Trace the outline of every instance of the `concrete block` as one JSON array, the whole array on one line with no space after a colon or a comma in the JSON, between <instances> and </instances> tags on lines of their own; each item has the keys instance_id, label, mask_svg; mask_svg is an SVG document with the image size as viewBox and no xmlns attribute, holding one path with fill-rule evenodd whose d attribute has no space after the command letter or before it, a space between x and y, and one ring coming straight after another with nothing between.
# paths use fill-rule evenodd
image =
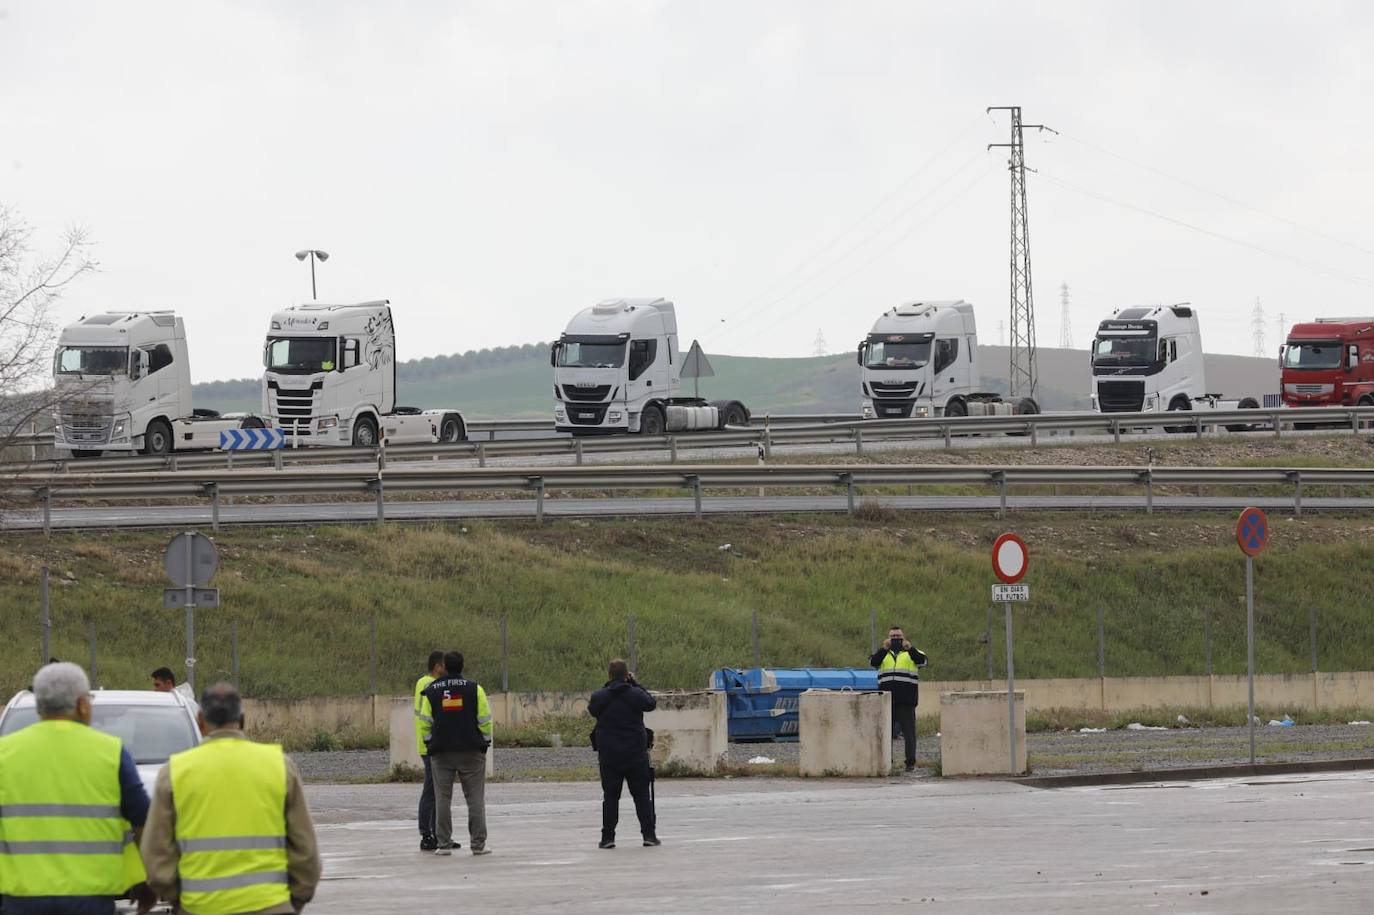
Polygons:
<instances>
[{"instance_id":1,"label":"concrete block","mask_svg":"<svg viewBox=\"0 0 1374 915\"><path fill-rule=\"evenodd\" d=\"M655 694L658 703L655 710L645 714L645 725L655 731L655 744L651 752L651 760L656 767L675 765L703 773L716 773L726 760L728 752L728 719L725 693L717 692Z\"/></svg>"},{"instance_id":2,"label":"concrete block","mask_svg":"<svg viewBox=\"0 0 1374 915\"><path fill-rule=\"evenodd\" d=\"M889 693L821 690L805 690L799 698L800 775L805 776L848 776L871 777L889 775L891 770L892 737L891 698Z\"/></svg>"},{"instance_id":3,"label":"concrete block","mask_svg":"<svg viewBox=\"0 0 1374 915\"><path fill-rule=\"evenodd\" d=\"M1025 692L1015 690L1015 722L1017 751L1014 769L1010 757L1007 693L1003 691L941 692L941 768L943 775L995 775L1024 774L1027 770L1025 727Z\"/></svg>"},{"instance_id":4,"label":"concrete block","mask_svg":"<svg viewBox=\"0 0 1374 915\"><path fill-rule=\"evenodd\" d=\"M389 762L391 767L402 764L418 769L422 768L415 736L414 725L413 699L407 698L392 699L389 714ZM495 750L494 745L486 753L486 772L489 777L494 774L494 762Z\"/></svg>"}]
</instances>

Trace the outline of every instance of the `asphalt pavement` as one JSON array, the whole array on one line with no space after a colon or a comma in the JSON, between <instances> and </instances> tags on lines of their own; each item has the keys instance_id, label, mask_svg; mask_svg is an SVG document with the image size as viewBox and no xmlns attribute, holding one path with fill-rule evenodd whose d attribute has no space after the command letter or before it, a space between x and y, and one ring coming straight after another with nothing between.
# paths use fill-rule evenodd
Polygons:
<instances>
[{"instance_id":1,"label":"asphalt pavement","mask_svg":"<svg viewBox=\"0 0 1374 915\"><path fill-rule=\"evenodd\" d=\"M1374 895L1374 776L1366 772L1045 790L1000 781L918 780L664 780L658 784L659 848L641 848L627 797L615 850L597 849L601 792L596 784L500 784L487 787L490 856L474 859L465 848L447 859L420 852L414 818L417 785L307 786L325 860L324 880L312 910L329 913L456 911L538 913L644 911L668 913L833 912L912 910L979 913L1256 912L1368 912ZM459 802L454 817L460 831L466 817Z\"/></svg>"}]
</instances>

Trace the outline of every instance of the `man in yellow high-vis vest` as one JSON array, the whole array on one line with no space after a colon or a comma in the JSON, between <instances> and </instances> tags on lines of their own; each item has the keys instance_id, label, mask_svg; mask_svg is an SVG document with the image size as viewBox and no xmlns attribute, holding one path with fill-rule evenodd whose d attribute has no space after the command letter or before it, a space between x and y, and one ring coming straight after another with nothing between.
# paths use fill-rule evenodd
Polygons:
<instances>
[{"instance_id":1,"label":"man in yellow high-vis vest","mask_svg":"<svg viewBox=\"0 0 1374 915\"><path fill-rule=\"evenodd\" d=\"M241 698L232 684L218 683L202 694L199 718L206 740L198 747L173 755L158 777L141 846L150 885L165 899L177 901L178 912L200 915L288 915L299 912L312 899L321 874L320 857L299 774L279 745L255 743L244 736Z\"/></svg>"},{"instance_id":2,"label":"man in yellow high-vis vest","mask_svg":"<svg viewBox=\"0 0 1374 915\"><path fill-rule=\"evenodd\" d=\"M32 682L39 721L0 739L0 910L9 915L114 915L116 898L133 895L140 900L140 911L146 912L156 900L148 895L134 834L144 825L149 802L134 761L119 739L92 728L92 702L88 678L82 668L70 663L51 663L40 669Z\"/></svg>"},{"instance_id":3,"label":"man in yellow high-vis vest","mask_svg":"<svg viewBox=\"0 0 1374 915\"><path fill-rule=\"evenodd\" d=\"M928 657L907 641L900 626L893 626L879 651L875 652L870 659L871 666L878 668L878 690L891 693L893 736L900 730L904 738L905 769L908 773L915 769L917 734L916 713L919 697L919 668L927 665Z\"/></svg>"},{"instance_id":4,"label":"man in yellow high-vis vest","mask_svg":"<svg viewBox=\"0 0 1374 915\"><path fill-rule=\"evenodd\" d=\"M444 651L435 650L430 653L427 674L417 679L414 690L413 703L415 733L418 753L423 767L424 777L418 808L418 823L421 837L420 851L433 851L437 849L435 817L435 795L432 765L424 739L424 725L432 725L432 717L422 711L422 696L424 689L441 677L445 676Z\"/></svg>"}]
</instances>

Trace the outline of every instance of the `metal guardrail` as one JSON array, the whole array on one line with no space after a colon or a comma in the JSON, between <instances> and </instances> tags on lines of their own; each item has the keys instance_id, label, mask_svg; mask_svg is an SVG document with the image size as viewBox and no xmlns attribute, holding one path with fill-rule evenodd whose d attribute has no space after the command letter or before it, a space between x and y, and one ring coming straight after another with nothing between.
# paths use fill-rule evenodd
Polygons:
<instances>
[{"instance_id":1,"label":"metal guardrail","mask_svg":"<svg viewBox=\"0 0 1374 915\"><path fill-rule=\"evenodd\" d=\"M865 443L941 438L948 449L958 437L997 434L1027 437L1034 446L1042 434L1110 434L1118 444L1124 431L1167 429L1200 437L1210 430L1269 431L1280 437L1285 429L1304 424L1332 425L1357 433L1374 422L1374 407L1315 407L1157 413L1097 413L1075 412L1009 416L864 420L842 413L759 418L760 424L717 431L658 436L622 435L576 438L569 436L436 444L411 444L369 448L289 448L279 452L188 452L159 457L138 456L34 462L7 465L9 469L98 472L217 467L250 468L291 464L324 464L402 460L476 459L481 467L489 457L572 455L580 465L583 455L666 450L674 463L680 451L706 448L755 447L770 459L774 445L850 443L862 455ZM511 431L533 422L547 428L541 419L473 422L473 433L489 427Z\"/></svg>"},{"instance_id":2,"label":"metal guardrail","mask_svg":"<svg viewBox=\"0 0 1374 915\"><path fill-rule=\"evenodd\" d=\"M535 517L541 519L548 490L617 490L674 489L691 490L699 517L703 490L754 487L838 487L847 491L849 511L855 510L858 487L958 484L994 487L1000 495L1000 513L1005 515L1009 485L1063 485L1144 487L1146 512L1152 511L1155 485L1293 486L1294 513L1301 514L1303 485L1374 485L1374 468L1133 467L990 465L850 465L669 465L496 468L461 468L406 466L387 468L351 467L215 470L198 473L26 474L0 477L0 494L15 502L42 505L45 531L50 529L53 502L210 499L213 525L218 526L220 497L316 496L324 494L375 495L378 521L385 520L386 493L531 491L536 497Z\"/></svg>"}]
</instances>

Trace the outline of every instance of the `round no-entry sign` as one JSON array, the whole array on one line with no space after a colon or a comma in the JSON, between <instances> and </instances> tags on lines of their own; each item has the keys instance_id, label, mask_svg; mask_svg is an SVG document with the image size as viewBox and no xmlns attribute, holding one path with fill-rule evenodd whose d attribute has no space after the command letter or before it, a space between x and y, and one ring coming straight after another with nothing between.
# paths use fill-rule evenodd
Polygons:
<instances>
[{"instance_id":1,"label":"round no-entry sign","mask_svg":"<svg viewBox=\"0 0 1374 915\"><path fill-rule=\"evenodd\" d=\"M1256 556L1266 548L1269 535L1269 529L1266 515L1260 508L1250 507L1242 512L1237 522L1236 535L1238 544L1243 553L1250 557Z\"/></svg>"},{"instance_id":2,"label":"round no-entry sign","mask_svg":"<svg viewBox=\"0 0 1374 915\"><path fill-rule=\"evenodd\" d=\"M1025 575L1028 565L1028 550L1023 540L1015 534L1005 533L994 542L992 553L992 564L995 575L1003 582L1009 584L1016 583Z\"/></svg>"}]
</instances>

